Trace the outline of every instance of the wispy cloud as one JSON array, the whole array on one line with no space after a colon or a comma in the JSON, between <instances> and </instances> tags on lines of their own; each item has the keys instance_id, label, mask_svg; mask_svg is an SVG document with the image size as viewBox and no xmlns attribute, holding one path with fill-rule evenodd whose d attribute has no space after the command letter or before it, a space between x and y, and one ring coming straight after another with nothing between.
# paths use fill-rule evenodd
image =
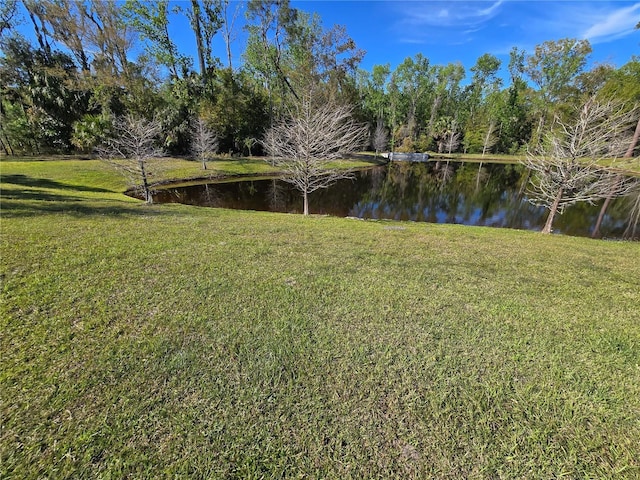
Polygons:
<instances>
[{"instance_id":1,"label":"wispy cloud","mask_svg":"<svg viewBox=\"0 0 640 480\"><path fill-rule=\"evenodd\" d=\"M447 2L439 1L396 3L401 9L402 18L401 22L408 24L427 26L436 26L440 27L455 26L457 27L475 25L490 20L498 11L504 0L501 0L492 2L484 1L467 1Z\"/></svg>"},{"instance_id":2,"label":"wispy cloud","mask_svg":"<svg viewBox=\"0 0 640 480\"><path fill-rule=\"evenodd\" d=\"M538 40L553 40L561 38L576 38L587 39L593 44L602 43L617 39L632 33L636 24L640 21L640 2L631 3L626 1L577 1L555 2L545 1L535 2L525 1L512 3L513 7L523 5L520 22L527 25L527 29L522 30L523 37Z\"/></svg>"},{"instance_id":3,"label":"wispy cloud","mask_svg":"<svg viewBox=\"0 0 640 480\"><path fill-rule=\"evenodd\" d=\"M402 32L402 39L408 43L419 43L429 41L441 40L446 36L451 34L451 30L455 29L457 36L455 43L461 42L461 33L476 31L496 16L499 12L504 0L492 1L458 1L392 2L400 19L393 25L393 29Z\"/></svg>"},{"instance_id":4,"label":"wispy cloud","mask_svg":"<svg viewBox=\"0 0 640 480\"><path fill-rule=\"evenodd\" d=\"M592 22L583 32L581 37L588 39L593 43L604 42L630 34L634 30L637 23L640 22L640 3L636 3L628 7L622 8L612 11L604 16L600 15L594 18Z\"/></svg>"}]
</instances>

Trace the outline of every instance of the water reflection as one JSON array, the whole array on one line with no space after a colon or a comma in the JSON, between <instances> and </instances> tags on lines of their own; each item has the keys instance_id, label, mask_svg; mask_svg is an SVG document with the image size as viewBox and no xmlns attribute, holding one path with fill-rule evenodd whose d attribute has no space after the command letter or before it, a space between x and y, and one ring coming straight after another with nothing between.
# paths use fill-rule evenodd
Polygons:
<instances>
[{"instance_id":1,"label":"water reflection","mask_svg":"<svg viewBox=\"0 0 640 480\"><path fill-rule=\"evenodd\" d=\"M310 213L357 217L367 219L386 219L438 223L455 223L471 225L538 230L542 229L547 213L545 209L531 205L526 198L527 171L520 165L463 163L439 161L424 163L402 162L363 170L352 180L342 180L328 189L316 191L310 197ZM153 199L158 202L175 202L213 207L297 213L302 212L302 197L289 183L274 179L253 179L233 182L213 183L172 188L157 192ZM554 223L554 232L572 235L588 236L598 216L599 206L579 204L567 209ZM626 226L626 213L622 201L613 201L601 227L603 235L610 238L621 238Z\"/></svg>"}]
</instances>

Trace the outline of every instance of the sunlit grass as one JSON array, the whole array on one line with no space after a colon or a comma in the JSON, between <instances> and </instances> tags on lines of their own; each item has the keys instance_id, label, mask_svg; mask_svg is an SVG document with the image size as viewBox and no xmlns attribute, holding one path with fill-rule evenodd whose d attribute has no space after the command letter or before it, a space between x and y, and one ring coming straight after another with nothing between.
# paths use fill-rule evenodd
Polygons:
<instances>
[{"instance_id":1,"label":"sunlit grass","mask_svg":"<svg viewBox=\"0 0 640 480\"><path fill-rule=\"evenodd\" d=\"M148 206L121 194L127 184L100 161L1 163L2 195L0 362L0 478L300 478L638 478L640 471L640 245L476 227L360 220L209 209L172 204ZM251 168L244 164L223 167L227 172Z\"/></svg>"}]
</instances>

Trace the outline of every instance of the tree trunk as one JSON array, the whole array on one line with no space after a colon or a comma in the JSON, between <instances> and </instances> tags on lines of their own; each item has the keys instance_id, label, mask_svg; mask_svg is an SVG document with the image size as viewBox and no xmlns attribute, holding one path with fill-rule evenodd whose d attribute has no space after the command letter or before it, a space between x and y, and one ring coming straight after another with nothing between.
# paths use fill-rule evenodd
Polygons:
<instances>
[{"instance_id":1,"label":"tree trunk","mask_svg":"<svg viewBox=\"0 0 640 480\"><path fill-rule=\"evenodd\" d=\"M488 146L489 142L490 142L494 127L494 123L493 120L490 124L485 137L483 145L482 157L484 157L489 147Z\"/></svg>"},{"instance_id":2,"label":"tree trunk","mask_svg":"<svg viewBox=\"0 0 640 480\"><path fill-rule=\"evenodd\" d=\"M428 135L431 136L433 135L433 127L435 120L436 114L441 102L441 100L440 95L436 95L436 96L432 105L428 125Z\"/></svg>"},{"instance_id":3,"label":"tree trunk","mask_svg":"<svg viewBox=\"0 0 640 480\"><path fill-rule=\"evenodd\" d=\"M481 173L481 169L483 165L483 164L482 160L479 164L478 173L477 171L476 188L476 193L479 189L480 179Z\"/></svg>"},{"instance_id":4,"label":"tree trunk","mask_svg":"<svg viewBox=\"0 0 640 480\"><path fill-rule=\"evenodd\" d=\"M198 4L198 0L192 0L192 8L193 20L192 27L194 31L196 38L197 49L201 78L205 78L207 73L206 69L204 53L204 47L202 35L202 31L200 21L200 14L201 16L200 5Z\"/></svg>"},{"instance_id":5,"label":"tree trunk","mask_svg":"<svg viewBox=\"0 0 640 480\"><path fill-rule=\"evenodd\" d=\"M640 119L639 119L630 145L623 158L632 158L636 145L637 145L640 138Z\"/></svg>"},{"instance_id":6,"label":"tree trunk","mask_svg":"<svg viewBox=\"0 0 640 480\"><path fill-rule=\"evenodd\" d=\"M308 193L309 192L305 191L303 193L303 214L305 215L309 215L308 198Z\"/></svg>"},{"instance_id":7,"label":"tree trunk","mask_svg":"<svg viewBox=\"0 0 640 480\"><path fill-rule=\"evenodd\" d=\"M612 196L607 196L601 208L595 225L590 238L601 238L600 227L605 215L607 209L612 199Z\"/></svg>"},{"instance_id":8,"label":"tree trunk","mask_svg":"<svg viewBox=\"0 0 640 480\"><path fill-rule=\"evenodd\" d=\"M618 190L619 185L622 180L622 176L618 176L614 179L609 195L605 196L605 200L601 208L595 225L593 231L591 235L592 238L601 238L600 227L603 220L606 212L616 191Z\"/></svg>"},{"instance_id":9,"label":"tree trunk","mask_svg":"<svg viewBox=\"0 0 640 480\"><path fill-rule=\"evenodd\" d=\"M228 64L228 68L233 71L232 59L231 44L233 39L232 37L233 29L238 12L238 6L235 10L230 24L228 16L228 12L229 2L225 1L223 5L224 10L223 37L226 47Z\"/></svg>"},{"instance_id":10,"label":"tree trunk","mask_svg":"<svg viewBox=\"0 0 640 480\"><path fill-rule=\"evenodd\" d=\"M152 204L153 200L150 188L148 181L147 174L144 161L139 161L140 171L141 169L141 174L143 182L143 188L145 200L146 204Z\"/></svg>"},{"instance_id":11,"label":"tree trunk","mask_svg":"<svg viewBox=\"0 0 640 480\"><path fill-rule=\"evenodd\" d=\"M629 215L629 221L628 225L623 234L623 238L628 239L634 239L636 235L636 231L638 226L640 222L640 193L638 193Z\"/></svg>"},{"instance_id":12,"label":"tree trunk","mask_svg":"<svg viewBox=\"0 0 640 480\"><path fill-rule=\"evenodd\" d=\"M0 146L1 144L6 156L12 155L11 154L6 146L4 141L0 138Z\"/></svg>"},{"instance_id":13,"label":"tree trunk","mask_svg":"<svg viewBox=\"0 0 640 480\"><path fill-rule=\"evenodd\" d=\"M605 201L602 206L595 226L591 236L593 238L600 238L600 230L601 223L612 199L611 195L606 197ZM634 151L640 137L640 119L639 119L631 142L623 158L632 158ZM618 177L615 184L616 186L619 182L620 178Z\"/></svg>"},{"instance_id":14,"label":"tree trunk","mask_svg":"<svg viewBox=\"0 0 640 480\"><path fill-rule=\"evenodd\" d=\"M560 188L553 203L551 207L545 224L542 230L542 234L550 234L552 231L552 227L554 218L563 195L563 190L564 189Z\"/></svg>"}]
</instances>

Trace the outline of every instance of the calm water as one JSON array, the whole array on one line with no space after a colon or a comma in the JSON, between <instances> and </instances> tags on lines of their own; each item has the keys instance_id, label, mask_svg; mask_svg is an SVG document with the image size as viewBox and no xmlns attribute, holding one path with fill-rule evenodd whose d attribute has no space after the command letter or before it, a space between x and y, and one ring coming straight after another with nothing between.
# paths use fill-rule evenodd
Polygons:
<instances>
[{"instance_id":1,"label":"calm water","mask_svg":"<svg viewBox=\"0 0 640 480\"><path fill-rule=\"evenodd\" d=\"M369 219L388 219L438 223L454 223L509 228L540 230L546 219L547 211L528 202L526 194L527 174L521 165L484 164L481 169L477 163L441 162L422 163L395 163L358 172L355 180L343 180L328 189L315 192L309 196L310 213ZM161 203L181 203L213 207L295 213L302 213L302 195L285 181L269 179L254 179L231 182L203 184L171 188L156 192L154 200ZM589 236L599 212L599 206L579 204L565 210L564 214L556 217L553 233L583 236ZM600 230L605 238L620 238L626 226L626 213L623 200L613 201Z\"/></svg>"}]
</instances>

